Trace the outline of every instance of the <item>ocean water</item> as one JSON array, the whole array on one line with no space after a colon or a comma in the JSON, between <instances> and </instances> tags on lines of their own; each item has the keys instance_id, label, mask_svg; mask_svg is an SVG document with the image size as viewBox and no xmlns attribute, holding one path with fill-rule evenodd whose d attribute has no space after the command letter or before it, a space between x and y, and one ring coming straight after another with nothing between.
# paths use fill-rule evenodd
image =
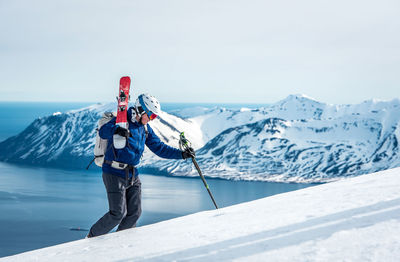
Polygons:
<instances>
[{"instance_id":1,"label":"ocean water","mask_svg":"<svg viewBox=\"0 0 400 262\"><path fill-rule=\"evenodd\" d=\"M0 162L0 257L7 256L31 250L54 245L84 238L92 224L98 220L107 210L108 206L106 195L100 172L78 171L71 171L32 167L21 167ZM180 178L146 174L141 174L140 178L142 182L142 206L143 212L138 222L138 226L141 226L205 210L213 210L214 206L200 178ZM217 203L220 208L277 194L307 187L312 185L237 181L230 181L218 179L206 179Z\"/></svg>"},{"instance_id":2,"label":"ocean water","mask_svg":"<svg viewBox=\"0 0 400 262\"><path fill-rule=\"evenodd\" d=\"M83 170L69 171L57 169L43 168L33 166L25 167L0 162L0 257L7 256L31 250L54 245L84 238L90 226L106 212L108 207L105 191L100 172ZM200 178L178 178L159 175L141 174L142 188L142 204L143 212L137 226L145 225L201 211L214 209L212 202ZM220 208L273 195L312 186L312 184L293 184L239 181L232 181L217 179L206 179ZM37 117L43 116L56 112L83 107L92 103L57 104L53 103L21 103L20 105L8 103L0 103L0 130L4 139L18 133ZM193 104L165 104L164 111L173 110L193 106ZM206 106L206 104L196 104L196 106ZM9 112L13 112L14 118L10 116ZM242 105L248 107L252 105Z\"/></svg>"}]
</instances>

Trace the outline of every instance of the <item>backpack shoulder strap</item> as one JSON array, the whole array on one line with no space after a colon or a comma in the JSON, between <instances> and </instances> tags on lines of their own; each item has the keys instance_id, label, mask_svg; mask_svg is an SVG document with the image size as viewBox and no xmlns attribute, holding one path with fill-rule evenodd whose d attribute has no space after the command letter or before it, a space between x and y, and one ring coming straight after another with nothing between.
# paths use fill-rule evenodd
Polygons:
<instances>
[{"instance_id":1,"label":"backpack shoulder strap","mask_svg":"<svg viewBox=\"0 0 400 262\"><path fill-rule=\"evenodd\" d=\"M146 140L148 136L148 130L147 123L145 126L144 124L145 134Z\"/></svg>"}]
</instances>

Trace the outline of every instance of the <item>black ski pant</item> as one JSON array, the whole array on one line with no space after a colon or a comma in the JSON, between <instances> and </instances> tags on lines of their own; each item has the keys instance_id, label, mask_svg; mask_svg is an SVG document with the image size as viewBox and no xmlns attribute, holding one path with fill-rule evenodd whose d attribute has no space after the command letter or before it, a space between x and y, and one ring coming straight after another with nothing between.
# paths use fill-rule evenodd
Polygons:
<instances>
[{"instance_id":1,"label":"black ski pant","mask_svg":"<svg viewBox=\"0 0 400 262\"><path fill-rule=\"evenodd\" d=\"M87 237L93 237L105 234L112 230L115 226L119 225L117 231L131 228L136 226L136 223L140 216L142 211L141 208L141 182L139 177L133 178L133 181L126 181L126 179L107 173L102 173L103 180L107 193L109 207L109 211L92 226Z\"/></svg>"}]
</instances>

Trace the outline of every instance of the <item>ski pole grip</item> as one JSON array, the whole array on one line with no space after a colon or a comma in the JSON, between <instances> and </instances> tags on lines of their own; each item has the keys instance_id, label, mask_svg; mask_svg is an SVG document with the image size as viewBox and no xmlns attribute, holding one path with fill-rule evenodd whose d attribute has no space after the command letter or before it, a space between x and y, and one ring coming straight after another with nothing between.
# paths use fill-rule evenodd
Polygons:
<instances>
[{"instance_id":1,"label":"ski pole grip","mask_svg":"<svg viewBox=\"0 0 400 262\"><path fill-rule=\"evenodd\" d=\"M185 138L184 133L185 132L181 132L180 135L180 140L181 140L183 145L187 145L188 144L188 140Z\"/></svg>"},{"instance_id":2,"label":"ski pole grip","mask_svg":"<svg viewBox=\"0 0 400 262\"><path fill-rule=\"evenodd\" d=\"M189 148L190 148L190 143L191 145L190 141L188 141L184 135L184 132L181 132L180 135L179 145L181 149L181 150L185 150Z\"/></svg>"}]
</instances>

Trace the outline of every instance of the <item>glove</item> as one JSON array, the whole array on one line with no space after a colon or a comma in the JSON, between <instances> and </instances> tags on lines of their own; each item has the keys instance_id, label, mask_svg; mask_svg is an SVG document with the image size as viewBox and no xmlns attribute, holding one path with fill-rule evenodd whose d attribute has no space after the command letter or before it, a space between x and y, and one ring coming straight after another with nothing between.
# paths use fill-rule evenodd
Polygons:
<instances>
[{"instance_id":1,"label":"glove","mask_svg":"<svg viewBox=\"0 0 400 262\"><path fill-rule=\"evenodd\" d=\"M128 137L129 135L129 131L126 129L119 126L118 126L115 131L114 134L117 134L123 137Z\"/></svg>"},{"instance_id":2,"label":"glove","mask_svg":"<svg viewBox=\"0 0 400 262\"><path fill-rule=\"evenodd\" d=\"M182 151L182 158L185 159L190 158L194 158L195 156L195 152L193 148L190 147L188 148L184 151Z\"/></svg>"}]
</instances>

